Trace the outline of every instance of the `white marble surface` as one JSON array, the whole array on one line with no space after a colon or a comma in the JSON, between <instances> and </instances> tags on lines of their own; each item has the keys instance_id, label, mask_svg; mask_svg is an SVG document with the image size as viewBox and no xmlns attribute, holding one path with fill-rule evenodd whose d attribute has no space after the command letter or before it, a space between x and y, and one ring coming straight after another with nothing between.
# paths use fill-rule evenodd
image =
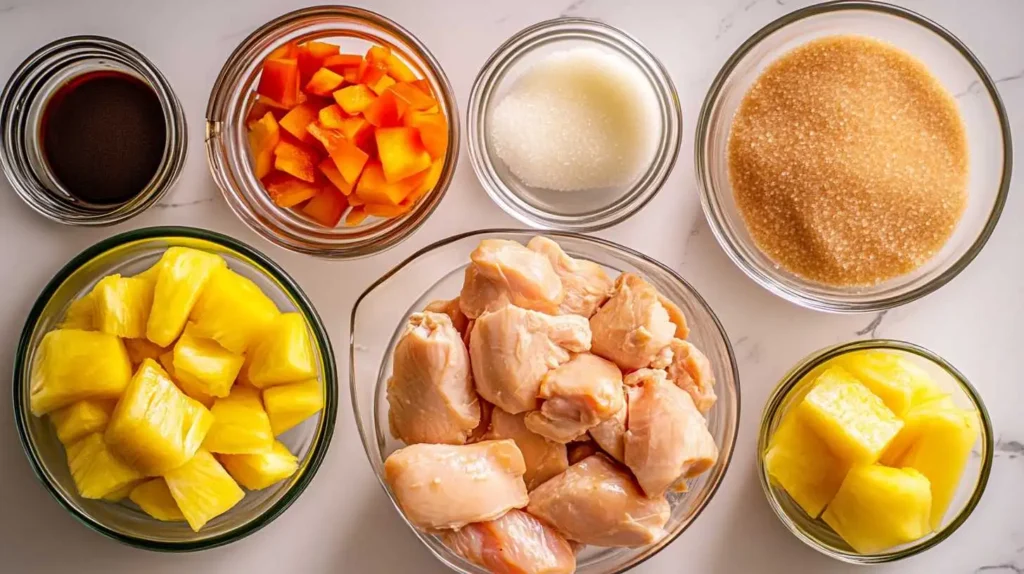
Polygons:
<instances>
[{"instance_id":1,"label":"white marble surface","mask_svg":"<svg viewBox=\"0 0 1024 574\"><path fill-rule=\"evenodd\" d=\"M635 570L638 574L851 572L855 569L818 555L783 530L764 500L754 473L754 439L763 401L779 377L797 360L823 346L871 334L915 341L946 356L976 383L991 410L999 444L988 492L972 517L949 541L923 555L877 571L916 573L1024 572L1024 417L1024 391L1015 364L1024 340L1024 226L1024 203L1012 192L1002 221L985 251L963 274L936 294L882 316L831 316L797 308L760 289L731 264L712 237L699 206L693 171L693 127L707 87L726 57L759 26L807 2L800 0L672 0L637 2L614 0L368 0L360 3L402 22L428 46L446 69L463 110L477 69L501 40L529 24L562 14L601 18L638 36L668 67L681 95L686 133L679 163L660 195L636 217L599 235L646 252L678 270L704 294L723 321L739 356L743 390L741 433L733 462L718 495L691 529L664 552ZM134 45L154 61L173 84L188 113L190 156L181 181L160 205L125 225L107 229L80 229L55 225L32 213L0 180L0 372L10 373L17 335L39 290L65 262L84 247L117 232L141 226L180 224L212 228L253 244L281 263L302 285L318 307L339 352L339 373L346 374L347 323L352 302L365 286L415 249L444 236L480 227L516 225L483 194L464 152L453 186L435 216L409 240L389 252L362 261L333 263L285 252L257 238L232 215L209 176L202 141L205 107L210 87L231 49L258 25L304 3L288 0L0 0L0 80L4 81L22 59L39 46L61 36L85 33L109 35ZM229 547L188 555L155 554L120 545L81 526L35 482L14 431L9 391L0 393L0 572L210 573L331 572L366 574L444 572L400 521L366 465L350 412L347 389L343 389L335 437L320 473L294 506L267 528ZM1024 133L1024 6L1019 0L919 0L905 3L951 29L975 51L998 83L1017 134ZM1023 191L1019 175L1013 191Z\"/></svg>"}]
</instances>

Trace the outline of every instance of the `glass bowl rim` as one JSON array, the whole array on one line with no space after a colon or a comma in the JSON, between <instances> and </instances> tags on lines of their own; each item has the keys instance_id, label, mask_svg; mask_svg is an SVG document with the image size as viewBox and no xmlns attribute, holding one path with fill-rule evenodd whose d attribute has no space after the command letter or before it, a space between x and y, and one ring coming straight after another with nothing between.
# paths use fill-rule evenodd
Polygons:
<instances>
[{"instance_id":1,"label":"glass bowl rim","mask_svg":"<svg viewBox=\"0 0 1024 574\"><path fill-rule=\"evenodd\" d=\"M683 115L679 95L670 72L656 55L641 40L624 30L600 20L581 17L561 16L532 24L518 31L494 49L478 72L473 82L467 107L467 143L471 164L478 180L491 200L510 216L533 229L582 233L591 233L619 224L640 211L658 195L673 171L680 154L684 137ZM538 37L550 39L565 34L579 31L571 26L584 27L586 36L598 36L617 45L618 51L626 51L620 44L648 59L657 79L652 86L658 99L664 98L667 103L667 115L660 116L667 128L648 165L647 170L660 166L651 180L635 182L629 189L636 190L636 197L592 222L583 223L553 220L549 211L535 208L539 215L524 210L509 198L520 198L501 177L490 177L496 162L487 152L486 135L481 135L485 111L483 100L489 100L504 78L498 74L498 66L510 63L538 46L524 46Z\"/></svg>"},{"instance_id":2,"label":"glass bowl rim","mask_svg":"<svg viewBox=\"0 0 1024 574\"><path fill-rule=\"evenodd\" d=\"M773 390L763 408L755 453L758 478L768 503L779 520L794 536L815 550L831 558L853 564L876 564L893 562L919 554L936 546L948 538L964 524L976 508L986 489L994 461L994 432L990 415L980 394L964 374L938 354L920 345L900 340L876 338L836 344L811 353L785 374ZM779 504L768 479L763 455L770 439L770 427L784 400L796 385L812 370L830 360L845 354L864 350L895 350L911 354L937 365L953 378L978 411L981 422L981 435L983 456L976 485L967 503L948 523L932 536L901 550L864 555L839 551L825 546L816 538L805 533L796 527L793 520Z\"/></svg>"},{"instance_id":3,"label":"glass bowl rim","mask_svg":"<svg viewBox=\"0 0 1024 574\"><path fill-rule=\"evenodd\" d=\"M814 310L842 314L881 311L897 307L916 300L938 290L962 272L980 253L996 228L1008 197L1013 165L1012 139L1008 115L994 80L977 57L957 36L936 22L914 11L876 0L835 0L801 8L780 17L756 31L733 52L712 81L698 117L694 149L695 171L702 207L711 229L719 244L737 267L756 283L770 292L797 305ZM777 31L804 19L830 13L844 11L866 11L901 18L930 32L954 48L972 68L992 103L1000 126L1003 157L1001 178L994 202L985 223L965 253L949 264L945 270L923 284L905 293L856 302L837 301L832 298L807 294L803 288L784 286L772 272L764 270L750 262L736 247L738 240L725 230L720 212L719 197L724 191L712 185L706 165L710 154L706 141L710 132L712 111L717 107L724 84L751 50Z\"/></svg>"},{"instance_id":4,"label":"glass bowl rim","mask_svg":"<svg viewBox=\"0 0 1024 574\"><path fill-rule=\"evenodd\" d=\"M619 252L652 265L664 272L682 285L692 294L695 302L707 312L723 341L727 355L736 398L735 419L732 424L733 436L723 463L723 471L717 482L711 484L706 498L694 512L689 524L654 544L657 548L648 555L614 573L621 574L636 567L652 558L669 546L698 519L717 494L727 475L732 462L739 433L742 414L742 398L739 367L732 342L717 315L701 294L677 272L663 263L631 248L599 237L567 231L512 228L487 228L453 235L434 242L418 250L394 266L368 286L354 302L350 318L349 375L350 398L356 425L367 461L373 467L371 448L373 437L367 435L363 429L355 367L356 339L356 319L361 303L378 288L424 255L471 237L501 234L542 235L556 239L560 237L591 243L601 248ZM381 474L374 469L374 476L387 494L389 489ZM413 533L419 538L421 533L417 531ZM448 565L446 561L438 557L442 563ZM433 548L427 547L433 555Z\"/></svg>"},{"instance_id":5,"label":"glass bowl rim","mask_svg":"<svg viewBox=\"0 0 1024 574\"><path fill-rule=\"evenodd\" d=\"M190 552L222 546L242 539L265 527L293 504L312 480L321 466L333 437L338 405L337 374L334 354L327 331L312 303L293 279L280 267L259 251L231 237L214 231L182 226L156 226L127 231L100 241L83 250L60 269L46 285L31 308L19 338L13 364L12 402L20 443L36 478L53 498L78 521L91 529L119 542L142 549L165 552ZM27 382L21 374L29 355L31 338L44 309L60 286L82 266L120 246L139 241L182 238L209 241L252 261L255 267L275 280L293 301L310 326L324 366L325 401L321 430L316 436L305 471L280 499L243 526L207 539L169 542L148 540L116 531L75 508L43 474L33 443L28 435L24 421L31 414L25 410L21 400L21 393Z\"/></svg>"}]
</instances>

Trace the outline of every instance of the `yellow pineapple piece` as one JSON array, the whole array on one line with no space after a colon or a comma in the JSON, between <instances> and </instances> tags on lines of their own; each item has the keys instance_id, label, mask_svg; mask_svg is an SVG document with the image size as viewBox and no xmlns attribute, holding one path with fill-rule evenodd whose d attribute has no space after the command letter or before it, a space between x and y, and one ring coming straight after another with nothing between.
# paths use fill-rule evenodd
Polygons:
<instances>
[{"instance_id":1,"label":"yellow pineapple piece","mask_svg":"<svg viewBox=\"0 0 1024 574\"><path fill-rule=\"evenodd\" d=\"M199 383L204 393L216 397L227 397L245 359L243 356L230 352L211 339L197 337L191 322L185 329L174 347L174 372L183 376L188 375L190 379Z\"/></svg>"},{"instance_id":2,"label":"yellow pineapple piece","mask_svg":"<svg viewBox=\"0 0 1024 574\"><path fill-rule=\"evenodd\" d=\"M263 293L257 285L250 280L227 268L215 270L202 294L192 310L191 317L196 335L212 339L231 352L237 354L245 353L251 341L255 340L274 320L280 313L273 301Z\"/></svg>"},{"instance_id":3,"label":"yellow pineapple piece","mask_svg":"<svg viewBox=\"0 0 1024 574\"><path fill-rule=\"evenodd\" d=\"M203 405L187 396L175 386L167 374L156 362L148 359L141 365L116 406L105 433L105 438L111 449L148 476L155 476L182 465L192 457L201 445L213 421L213 416Z\"/></svg>"},{"instance_id":4,"label":"yellow pineapple piece","mask_svg":"<svg viewBox=\"0 0 1024 574\"><path fill-rule=\"evenodd\" d=\"M314 356L305 319L298 313L284 313L279 316L257 341L250 354L247 380L255 386L262 389L276 385L300 381L316 377L317 371L314 362Z\"/></svg>"},{"instance_id":5,"label":"yellow pineapple piece","mask_svg":"<svg viewBox=\"0 0 1024 574\"><path fill-rule=\"evenodd\" d=\"M148 280L155 285L159 277L160 270L164 261L163 257L144 271L132 276L141 279Z\"/></svg>"},{"instance_id":6,"label":"yellow pineapple piece","mask_svg":"<svg viewBox=\"0 0 1024 574\"><path fill-rule=\"evenodd\" d=\"M817 517L837 492L844 478L849 466L834 455L823 441L794 413L790 413L782 421L772 437L764 461L766 469L772 479L776 482L813 518Z\"/></svg>"},{"instance_id":7,"label":"yellow pineapple piece","mask_svg":"<svg viewBox=\"0 0 1024 574\"><path fill-rule=\"evenodd\" d=\"M912 390L911 407L921 405L935 401L945 400L951 404L950 395L939 386L925 369L908 358L903 357L899 357L901 367L908 373Z\"/></svg>"},{"instance_id":8,"label":"yellow pineapple piece","mask_svg":"<svg viewBox=\"0 0 1024 574\"><path fill-rule=\"evenodd\" d=\"M90 499L101 499L114 493L143 478L142 474L117 456L109 449L101 433L94 433L66 448L66 452L70 472L80 496Z\"/></svg>"},{"instance_id":9,"label":"yellow pineapple piece","mask_svg":"<svg viewBox=\"0 0 1024 574\"><path fill-rule=\"evenodd\" d=\"M873 554L920 539L930 532L929 519L931 508L931 493L928 479L916 470L891 468L877 465L854 466L848 473L836 495L822 515L822 519L856 551L862 554Z\"/></svg>"},{"instance_id":10,"label":"yellow pineapple piece","mask_svg":"<svg viewBox=\"0 0 1024 574\"><path fill-rule=\"evenodd\" d=\"M158 346L167 347L180 335L193 308L214 270L227 266L225 262L219 255L198 250L181 247L171 247L166 251L157 265L158 269L154 292L152 309L147 324L146 337Z\"/></svg>"},{"instance_id":11,"label":"yellow pineapple piece","mask_svg":"<svg viewBox=\"0 0 1024 574\"><path fill-rule=\"evenodd\" d=\"M185 394L203 404L207 409L211 408L215 400L214 396L207 394L204 390L204 385L199 381L186 373L180 373L175 371L173 363L173 351L168 351L159 356L159 362L175 383Z\"/></svg>"},{"instance_id":12,"label":"yellow pineapple piece","mask_svg":"<svg viewBox=\"0 0 1024 574\"><path fill-rule=\"evenodd\" d=\"M275 386L263 391L263 400L266 411L269 417L274 436L279 436L321 410L324 406L324 394L323 385L318 379L310 379L305 381Z\"/></svg>"},{"instance_id":13,"label":"yellow pineapple piece","mask_svg":"<svg viewBox=\"0 0 1024 574\"><path fill-rule=\"evenodd\" d=\"M244 492L215 458L206 450L200 449L187 463L166 473L164 477L168 488L175 502L192 529L197 533L210 520L228 511L244 497Z\"/></svg>"},{"instance_id":14,"label":"yellow pineapple piece","mask_svg":"<svg viewBox=\"0 0 1024 574\"><path fill-rule=\"evenodd\" d=\"M59 325L59 329L75 329L89 331L97 330L94 319L94 301L91 293L73 301L69 306L62 321Z\"/></svg>"},{"instance_id":15,"label":"yellow pineapple piece","mask_svg":"<svg viewBox=\"0 0 1024 574\"><path fill-rule=\"evenodd\" d=\"M165 521L184 521L185 518L171 494L164 478L158 477L139 484L132 489L128 498L137 505L148 515L158 520Z\"/></svg>"},{"instance_id":16,"label":"yellow pineapple piece","mask_svg":"<svg viewBox=\"0 0 1024 574\"><path fill-rule=\"evenodd\" d=\"M141 482L137 480L130 483L118 489L103 497L102 500L115 503L120 502L129 496L130 492Z\"/></svg>"},{"instance_id":17,"label":"yellow pineapple piece","mask_svg":"<svg viewBox=\"0 0 1024 574\"><path fill-rule=\"evenodd\" d=\"M274 436L271 426L271 421L264 409L258 389L242 385L236 385L227 398L217 398L211 410L215 420L202 446L211 453L226 454L249 454L269 452L274 442Z\"/></svg>"},{"instance_id":18,"label":"yellow pineapple piece","mask_svg":"<svg viewBox=\"0 0 1024 574\"><path fill-rule=\"evenodd\" d=\"M271 452L256 454L230 455L220 455L220 460L233 478L249 490L261 490L290 477L298 470L298 459L279 441L274 441Z\"/></svg>"},{"instance_id":19,"label":"yellow pineapple piece","mask_svg":"<svg viewBox=\"0 0 1024 574\"><path fill-rule=\"evenodd\" d=\"M49 413L50 419L55 428L58 438L66 447L93 433L102 432L106 427L116 402L112 400L83 400Z\"/></svg>"},{"instance_id":20,"label":"yellow pineapple piece","mask_svg":"<svg viewBox=\"0 0 1024 574\"><path fill-rule=\"evenodd\" d=\"M105 277L96 285L91 296L95 305L94 318L97 330L124 338L140 338L146 336L146 326L152 305L154 284L146 279L122 276L116 274Z\"/></svg>"},{"instance_id":21,"label":"yellow pineapple piece","mask_svg":"<svg viewBox=\"0 0 1024 574\"><path fill-rule=\"evenodd\" d=\"M125 345L131 364L136 367L142 363L145 359L159 360L159 357L168 350L155 344L144 338L129 338L124 340Z\"/></svg>"},{"instance_id":22,"label":"yellow pineapple piece","mask_svg":"<svg viewBox=\"0 0 1024 574\"><path fill-rule=\"evenodd\" d=\"M119 338L109 334L71 329L59 329L45 334L37 351L31 375L31 410L34 415L40 416L54 410L85 399L116 399L121 395L131 378L131 366L124 345Z\"/></svg>"},{"instance_id":23,"label":"yellow pineapple piece","mask_svg":"<svg viewBox=\"0 0 1024 574\"><path fill-rule=\"evenodd\" d=\"M902 417L911 406L915 387L913 383L911 373L902 365L906 360L892 353L873 350L865 350L846 354L836 359L834 363L839 365L855 377L873 393L878 396L889 409L898 417Z\"/></svg>"},{"instance_id":24,"label":"yellow pineapple piece","mask_svg":"<svg viewBox=\"0 0 1024 574\"><path fill-rule=\"evenodd\" d=\"M877 461L885 449L901 428L903 424L882 401L865 386L841 367L830 367L817 378L812 389L797 406L797 412L814 432L827 444L830 450L843 460L850 463L871 464Z\"/></svg>"}]
</instances>

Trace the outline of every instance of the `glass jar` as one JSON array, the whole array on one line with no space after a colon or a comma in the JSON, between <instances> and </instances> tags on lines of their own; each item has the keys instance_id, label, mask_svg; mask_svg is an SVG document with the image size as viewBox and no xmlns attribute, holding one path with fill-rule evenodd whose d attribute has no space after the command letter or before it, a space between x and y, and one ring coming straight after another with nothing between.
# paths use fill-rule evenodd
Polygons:
<instances>
[{"instance_id":1,"label":"glass jar","mask_svg":"<svg viewBox=\"0 0 1024 574\"><path fill-rule=\"evenodd\" d=\"M206 146L210 169L229 206L242 221L261 236L286 249L327 258L353 258L366 256L395 246L419 228L439 205L454 175L459 147L459 124L457 107L452 87L437 61L422 43L409 32L391 20L370 11L344 6L319 6L294 11L266 23L243 40L227 60L212 90L207 109ZM255 174L247 137L246 117L256 98L255 92L264 60L274 49L288 42L305 42L312 40L324 40L340 44L343 51L353 52L348 43L354 43L364 53L371 43L388 47L418 75L428 81L447 120L449 141L445 162L436 186L407 213L391 219L369 218L360 226L327 228L289 209L283 209L274 204Z\"/></svg>"},{"instance_id":2,"label":"glass jar","mask_svg":"<svg viewBox=\"0 0 1024 574\"><path fill-rule=\"evenodd\" d=\"M72 36L55 41L39 49L25 60L12 75L0 98L0 165L16 193L34 210L53 221L74 225L93 226L112 225L129 219L156 203L176 183L184 164L187 151L187 132L184 111L169 83L160 72L145 56L122 42L100 36ZM143 190L126 202L112 205L91 204L71 194L54 176L44 156L40 137L43 114L51 97L70 81L83 75L101 71L123 73L141 81L155 92L162 108L166 132L163 155L156 172Z\"/></svg>"}]
</instances>

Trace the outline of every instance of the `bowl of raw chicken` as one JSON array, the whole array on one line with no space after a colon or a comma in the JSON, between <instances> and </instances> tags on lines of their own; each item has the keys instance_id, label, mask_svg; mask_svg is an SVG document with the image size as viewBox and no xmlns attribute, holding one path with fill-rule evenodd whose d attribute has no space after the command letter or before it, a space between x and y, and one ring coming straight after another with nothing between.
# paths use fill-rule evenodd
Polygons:
<instances>
[{"instance_id":1,"label":"bowl of raw chicken","mask_svg":"<svg viewBox=\"0 0 1024 574\"><path fill-rule=\"evenodd\" d=\"M450 237L421 250L374 283L358 299L352 313L350 377L353 407L368 460L400 514L435 557L460 573L521 572L608 574L627 570L662 550L691 525L715 494L729 464L738 428L740 397L735 357L723 328L703 298L675 272L635 251L597 238L554 232L539 237L528 231L486 230Z\"/></svg>"}]
</instances>

